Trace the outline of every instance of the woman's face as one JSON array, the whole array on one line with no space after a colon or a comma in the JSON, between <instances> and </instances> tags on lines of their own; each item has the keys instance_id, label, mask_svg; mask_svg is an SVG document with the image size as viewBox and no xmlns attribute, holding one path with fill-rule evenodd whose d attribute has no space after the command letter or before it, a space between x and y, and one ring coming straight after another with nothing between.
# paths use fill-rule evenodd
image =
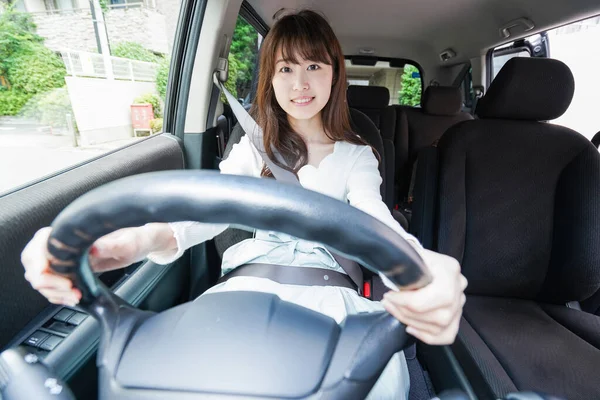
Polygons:
<instances>
[{"instance_id":1,"label":"woman's face","mask_svg":"<svg viewBox=\"0 0 600 400\"><path fill-rule=\"evenodd\" d=\"M281 51L278 51L275 62L275 71L272 82L276 98L278 103L291 119L300 120L309 120L320 116L321 111L329 100L332 88L333 72L332 66L323 63L305 60L298 56L296 57L301 64L295 64L288 60L284 60Z\"/></svg>"}]
</instances>

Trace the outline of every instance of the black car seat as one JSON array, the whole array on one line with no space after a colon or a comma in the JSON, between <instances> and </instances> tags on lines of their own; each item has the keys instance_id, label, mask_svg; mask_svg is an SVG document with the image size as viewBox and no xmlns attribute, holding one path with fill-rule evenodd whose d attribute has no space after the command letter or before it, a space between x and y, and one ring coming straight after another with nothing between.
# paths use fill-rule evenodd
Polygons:
<instances>
[{"instance_id":1,"label":"black car seat","mask_svg":"<svg viewBox=\"0 0 600 400\"><path fill-rule=\"evenodd\" d=\"M591 142L598 148L600 148L600 132L597 132L593 138L592 138Z\"/></svg>"},{"instance_id":2,"label":"black car seat","mask_svg":"<svg viewBox=\"0 0 600 400\"><path fill-rule=\"evenodd\" d=\"M407 203L413 166L419 152L423 149L437 142L444 132L453 125L459 122L472 119L471 115L462 111L462 96L459 88L440 86L429 86L423 94L421 108L405 106L392 106L385 110L381 119L381 131L384 139L393 140L395 153L394 192L394 204Z\"/></svg>"},{"instance_id":3,"label":"black car seat","mask_svg":"<svg viewBox=\"0 0 600 400\"><path fill-rule=\"evenodd\" d=\"M518 390L540 391L573 400L598 399L600 395L597 372L600 365L600 317L579 306L600 289L600 153L586 138L571 129L544 122L560 117L570 105L574 90L574 79L568 67L558 60L533 58L514 58L506 63L477 107L478 120L463 122L449 129L440 140L437 149L437 193L428 212L434 214L432 248L459 260L469 285L458 337L452 348L480 399L495 399Z\"/></svg>"},{"instance_id":4,"label":"black car seat","mask_svg":"<svg viewBox=\"0 0 600 400\"><path fill-rule=\"evenodd\" d=\"M388 106L390 98L390 94L388 88L379 86L367 86L349 85L347 92L347 102L349 107L360 111L370 118L380 131L381 125L381 119L384 111ZM390 138L382 137L383 145L383 152L385 175L385 185L382 193L384 201L391 211L394 204L394 180L393 176L395 171L395 151L393 142Z\"/></svg>"}]
</instances>

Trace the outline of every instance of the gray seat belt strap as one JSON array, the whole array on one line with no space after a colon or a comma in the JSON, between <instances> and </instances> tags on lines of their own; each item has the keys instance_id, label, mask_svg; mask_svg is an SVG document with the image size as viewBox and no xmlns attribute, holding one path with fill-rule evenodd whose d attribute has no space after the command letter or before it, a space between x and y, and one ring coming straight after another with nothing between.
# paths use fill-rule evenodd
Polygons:
<instances>
[{"instance_id":1,"label":"gray seat belt strap","mask_svg":"<svg viewBox=\"0 0 600 400\"><path fill-rule=\"evenodd\" d=\"M250 140L275 178L279 181L299 185L300 184L295 174L290 171L280 167L274 163L268 156L265 149L263 139L263 131L243 107L229 92L217 78L217 81L222 91L225 95L233 112L241 126L248 136ZM283 158L277 150L273 148L273 153L280 163L285 164Z\"/></svg>"},{"instance_id":2,"label":"gray seat belt strap","mask_svg":"<svg viewBox=\"0 0 600 400\"><path fill-rule=\"evenodd\" d=\"M228 101L230 106L240 125L249 137L250 141L255 147L261 157L276 179L282 182L300 185L297 176L290 171L280 167L274 163L268 156L264 148L263 131L254 120L237 100L225 87L218 77L218 73L215 73L215 79ZM363 283L363 274L361 268L356 262L346 258L332 251L330 251L334 258L346 273L350 277L357 287L357 291L362 295ZM273 153L280 163L286 165L285 161L276 149L273 149Z\"/></svg>"}]
</instances>

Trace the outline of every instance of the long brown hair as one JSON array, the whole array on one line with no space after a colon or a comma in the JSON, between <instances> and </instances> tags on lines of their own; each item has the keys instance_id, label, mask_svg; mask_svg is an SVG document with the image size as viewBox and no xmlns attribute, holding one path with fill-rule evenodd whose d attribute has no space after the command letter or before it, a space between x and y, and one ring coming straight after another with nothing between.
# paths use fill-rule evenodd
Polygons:
<instances>
[{"instance_id":1,"label":"long brown hair","mask_svg":"<svg viewBox=\"0 0 600 400\"><path fill-rule=\"evenodd\" d=\"M308 152L306 144L300 135L293 130L288 121L287 115L277 102L272 85L272 80L275 73L276 54L280 49L284 58L298 65L297 55L304 59L331 65L333 70L333 82L330 98L321 112L322 124L327 137L333 141L345 141L359 145L368 144L353 132L350 125L349 109L346 100L346 74L344 57L341 46L332 29L323 16L311 10L303 10L294 14L286 15L277 21L267 35L261 47L260 66L256 98L253 105L252 113L263 130L265 149L270 159L279 166L295 173L308 162ZM279 163L273 154L272 147L278 150L289 167ZM272 176L268 168L264 167L261 176Z\"/></svg>"}]
</instances>

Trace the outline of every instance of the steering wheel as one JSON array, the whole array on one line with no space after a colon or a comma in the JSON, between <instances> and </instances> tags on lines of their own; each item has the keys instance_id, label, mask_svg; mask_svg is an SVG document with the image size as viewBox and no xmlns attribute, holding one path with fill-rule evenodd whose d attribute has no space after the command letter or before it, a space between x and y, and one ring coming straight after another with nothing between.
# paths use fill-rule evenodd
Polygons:
<instances>
[{"instance_id":1,"label":"steering wheel","mask_svg":"<svg viewBox=\"0 0 600 400\"><path fill-rule=\"evenodd\" d=\"M408 346L409 339L402 324L385 312L350 315L339 326L333 319L303 307L283 301L273 294L251 292L224 292L208 294L159 314L138 310L125 303L95 278L88 264L88 250L96 239L117 229L138 226L151 222L169 222L189 220L211 223L226 223L286 233L302 239L319 242L376 272L382 272L400 288L419 288L430 282L430 275L418 253L392 229L362 211L319 193L276 181L202 171L168 171L128 177L93 190L73 202L55 219L48 245L54 270L70 277L83 294L81 306L101 322L102 332L97 364L99 368L99 398L104 399L209 399L266 398L289 399L362 399L367 395L393 354Z\"/></svg>"}]
</instances>

